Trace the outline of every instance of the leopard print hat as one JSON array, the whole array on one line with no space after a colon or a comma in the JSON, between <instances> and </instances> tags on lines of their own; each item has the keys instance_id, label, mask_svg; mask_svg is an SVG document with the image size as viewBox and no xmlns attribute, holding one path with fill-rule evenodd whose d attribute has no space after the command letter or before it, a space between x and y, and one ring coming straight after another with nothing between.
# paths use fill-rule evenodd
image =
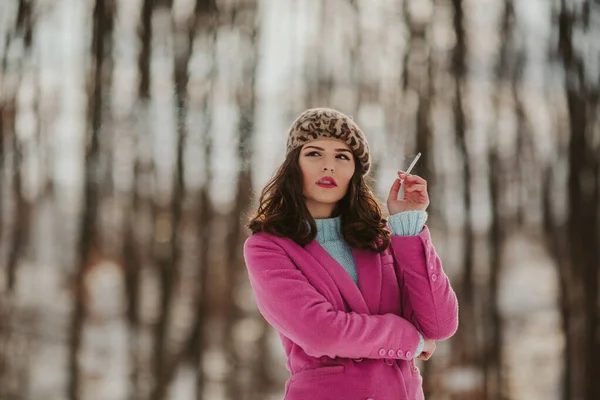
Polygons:
<instances>
[{"instance_id":1,"label":"leopard print hat","mask_svg":"<svg viewBox=\"0 0 600 400\"><path fill-rule=\"evenodd\" d=\"M348 116L337 110L329 108L313 108L303 111L291 126L289 132L286 155L290 153L295 148L303 145L308 142L319 139L334 139L342 141L348 145L358 159L362 168L362 175L368 174L371 165L370 158L370 149L364 133L354 121L351 116Z\"/></svg>"}]
</instances>

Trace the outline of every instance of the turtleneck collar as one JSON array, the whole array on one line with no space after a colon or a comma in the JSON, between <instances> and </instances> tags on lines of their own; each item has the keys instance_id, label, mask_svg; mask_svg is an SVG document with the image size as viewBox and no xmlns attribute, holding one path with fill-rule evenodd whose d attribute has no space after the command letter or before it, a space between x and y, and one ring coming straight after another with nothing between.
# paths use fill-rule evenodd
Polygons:
<instances>
[{"instance_id":1,"label":"turtleneck collar","mask_svg":"<svg viewBox=\"0 0 600 400\"><path fill-rule=\"evenodd\" d=\"M319 242L323 242L343 239L341 231L341 215L336 217L328 218L315 219L317 230L316 238L315 239Z\"/></svg>"}]
</instances>

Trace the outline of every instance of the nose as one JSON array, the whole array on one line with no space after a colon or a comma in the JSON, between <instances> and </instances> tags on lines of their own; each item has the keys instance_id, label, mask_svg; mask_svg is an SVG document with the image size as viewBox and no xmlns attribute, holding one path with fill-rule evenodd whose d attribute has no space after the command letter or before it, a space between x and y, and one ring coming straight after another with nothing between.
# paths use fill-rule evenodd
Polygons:
<instances>
[{"instance_id":1,"label":"nose","mask_svg":"<svg viewBox=\"0 0 600 400\"><path fill-rule=\"evenodd\" d=\"M328 167L325 166L324 169L325 172L328 168ZM332 172L333 172L333 168L329 168Z\"/></svg>"}]
</instances>

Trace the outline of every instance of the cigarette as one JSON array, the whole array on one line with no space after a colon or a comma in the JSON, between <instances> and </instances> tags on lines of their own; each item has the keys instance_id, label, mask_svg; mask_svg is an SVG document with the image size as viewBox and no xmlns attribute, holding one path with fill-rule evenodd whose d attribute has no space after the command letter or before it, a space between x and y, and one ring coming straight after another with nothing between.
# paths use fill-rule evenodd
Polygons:
<instances>
[{"instance_id":1,"label":"cigarette","mask_svg":"<svg viewBox=\"0 0 600 400\"><path fill-rule=\"evenodd\" d=\"M415 165L419 159L421 155L421 152L419 152L413 160L407 170L406 173L408 175Z\"/></svg>"},{"instance_id":2,"label":"cigarette","mask_svg":"<svg viewBox=\"0 0 600 400\"><path fill-rule=\"evenodd\" d=\"M409 166L406 172L405 171L406 175L408 175L415 165L419 159L421 155L420 151L415 157ZM400 200L404 199L404 181L405 180L401 179L401 184L398 195L398 199Z\"/></svg>"}]
</instances>

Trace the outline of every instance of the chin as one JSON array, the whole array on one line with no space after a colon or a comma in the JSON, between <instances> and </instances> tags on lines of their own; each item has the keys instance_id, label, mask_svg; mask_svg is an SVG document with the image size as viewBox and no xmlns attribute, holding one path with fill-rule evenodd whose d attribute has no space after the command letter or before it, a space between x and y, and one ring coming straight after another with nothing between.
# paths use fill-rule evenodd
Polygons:
<instances>
[{"instance_id":1,"label":"chin","mask_svg":"<svg viewBox=\"0 0 600 400\"><path fill-rule=\"evenodd\" d=\"M318 203L334 205L340 200L341 200L341 198L333 197L324 198L318 197L320 198L312 198L313 202Z\"/></svg>"},{"instance_id":2,"label":"chin","mask_svg":"<svg viewBox=\"0 0 600 400\"><path fill-rule=\"evenodd\" d=\"M307 196L305 195L306 198L315 203L334 204L341 200L344 196L339 193L331 193L327 194L321 193L311 193Z\"/></svg>"}]
</instances>

